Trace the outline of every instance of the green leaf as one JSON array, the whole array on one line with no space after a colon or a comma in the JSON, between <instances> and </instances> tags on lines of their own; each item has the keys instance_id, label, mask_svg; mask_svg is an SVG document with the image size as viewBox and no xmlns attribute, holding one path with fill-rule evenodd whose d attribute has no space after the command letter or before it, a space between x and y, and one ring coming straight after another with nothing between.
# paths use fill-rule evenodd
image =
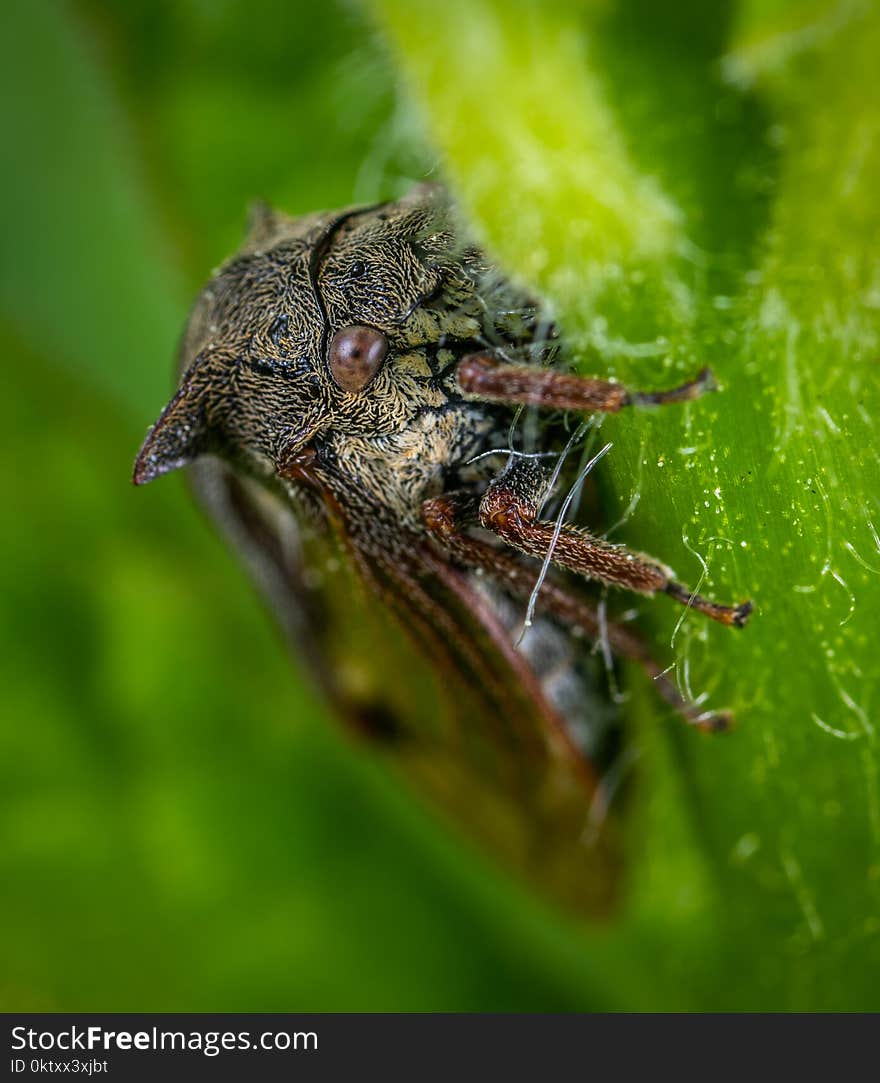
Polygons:
<instances>
[{"instance_id":1,"label":"green leaf","mask_svg":"<svg viewBox=\"0 0 880 1083\"><path fill-rule=\"evenodd\" d=\"M552 304L586 371L610 373L636 387L667 386L709 362L721 381L721 393L681 408L609 418L601 434L611 440L609 520L627 519L614 535L671 563L686 582L727 602L753 596L757 614L742 633L711 626L658 600L640 607L683 690L735 711L739 726L730 737L708 740L669 721L662 727L670 756L648 736L662 712L643 694L633 709L646 740L645 774L659 790L634 828L643 843L628 916L617 933L621 952L638 930L654 923L648 957L668 957L699 935L710 947L686 977L702 1007L859 1008L880 1006L875 979L880 953L880 794L878 782L880 555L877 451L880 203L880 103L874 69L880 50L880 16L872 4L655 5L644 0L605 4L452 1L441 6L380 0L374 6L459 196L489 246L508 269L535 285ZM674 813L676 785L694 840L690 865L663 822ZM657 986L657 1007L679 992L671 965ZM690 922L679 918L681 892L691 895Z\"/></svg>"}]
</instances>

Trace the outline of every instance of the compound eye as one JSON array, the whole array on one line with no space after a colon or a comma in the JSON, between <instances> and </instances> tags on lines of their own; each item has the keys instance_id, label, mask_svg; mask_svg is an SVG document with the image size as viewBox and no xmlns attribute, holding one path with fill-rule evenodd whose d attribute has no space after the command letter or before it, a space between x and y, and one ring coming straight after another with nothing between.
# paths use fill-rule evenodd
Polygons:
<instances>
[{"instance_id":1,"label":"compound eye","mask_svg":"<svg viewBox=\"0 0 880 1083\"><path fill-rule=\"evenodd\" d=\"M387 353L389 344L387 338L379 331L372 327L355 325L339 329L331 339L328 356L330 370L336 384L343 392L354 393L362 391L377 373Z\"/></svg>"}]
</instances>

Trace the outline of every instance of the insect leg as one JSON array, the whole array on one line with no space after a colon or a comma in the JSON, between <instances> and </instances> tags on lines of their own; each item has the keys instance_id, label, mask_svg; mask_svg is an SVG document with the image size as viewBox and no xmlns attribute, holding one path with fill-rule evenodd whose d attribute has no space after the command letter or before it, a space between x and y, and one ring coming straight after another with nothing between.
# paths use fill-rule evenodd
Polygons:
<instances>
[{"instance_id":1,"label":"insect leg","mask_svg":"<svg viewBox=\"0 0 880 1083\"><path fill-rule=\"evenodd\" d=\"M670 570L648 556L594 537L584 529L539 519L538 510L546 494L547 478L545 470L534 460L521 459L490 484L480 503L480 521L482 526L496 534L509 545L528 555L543 559L551 551L553 563L588 578L648 595L661 592L723 624L740 627L745 624L753 608L749 601L733 606L720 605L692 592L674 579Z\"/></svg>"},{"instance_id":2,"label":"insect leg","mask_svg":"<svg viewBox=\"0 0 880 1083\"><path fill-rule=\"evenodd\" d=\"M609 621L603 624L596 607L548 576L544 581L537 599L537 610L551 616L570 629L576 629L595 643L605 633L613 655L636 662L653 681L661 697L677 711L687 723L710 732L723 732L731 726L729 713L703 711L686 700L637 634L622 624ZM471 568L481 568L498 580L511 595L525 601L534 590L536 571L516 555L469 534L467 530L478 523L478 503L469 493L452 492L426 501L422 508L422 519L431 534L460 562Z\"/></svg>"},{"instance_id":3,"label":"insect leg","mask_svg":"<svg viewBox=\"0 0 880 1083\"><path fill-rule=\"evenodd\" d=\"M537 367L509 364L490 354L476 353L465 356L458 365L457 380L462 391L490 402L531 405L542 408L615 413L627 405L661 405L689 401L716 387L711 371L706 367L692 380L670 390L650 392L629 391L623 385L598 378L584 377Z\"/></svg>"}]
</instances>

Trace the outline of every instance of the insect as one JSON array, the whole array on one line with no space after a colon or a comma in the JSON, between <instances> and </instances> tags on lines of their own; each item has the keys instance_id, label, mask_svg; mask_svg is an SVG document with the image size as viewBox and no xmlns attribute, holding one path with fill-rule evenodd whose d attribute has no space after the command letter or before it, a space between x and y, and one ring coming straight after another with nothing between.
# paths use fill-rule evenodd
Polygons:
<instances>
[{"instance_id":1,"label":"insect","mask_svg":"<svg viewBox=\"0 0 880 1083\"><path fill-rule=\"evenodd\" d=\"M534 298L505 278L464 235L445 190L423 184L399 201L293 219L264 207L255 214L243 249L214 275L195 304L180 348L180 387L150 431L135 463L134 482L140 485L187 464L201 500L234 542L307 666L342 716L403 764L412 778L496 853L551 895L582 912L602 913L615 897L620 857L617 821L607 810L622 747L619 709L604 689L602 660L588 645L601 641L606 653L639 661L655 679L658 690L688 721L708 729L724 728L726 718L686 703L629 626L608 621L589 584L666 596L726 625L742 626L752 604L720 605L688 590L657 560L603 540L579 525L542 512L584 472L574 463L572 417L688 401L712 386L708 370L673 390L642 392L564 371L559 338ZM523 634L523 615L531 596L534 614ZM539 427L523 421L538 414L546 419Z\"/></svg>"}]
</instances>

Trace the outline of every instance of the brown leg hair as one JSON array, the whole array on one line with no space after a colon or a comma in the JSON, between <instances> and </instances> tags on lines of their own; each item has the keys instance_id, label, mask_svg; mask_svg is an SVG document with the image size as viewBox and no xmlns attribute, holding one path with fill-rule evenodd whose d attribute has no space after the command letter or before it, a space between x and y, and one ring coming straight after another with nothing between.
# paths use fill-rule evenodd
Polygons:
<instances>
[{"instance_id":1,"label":"brown leg hair","mask_svg":"<svg viewBox=\"0 0 880 1083\"><path fill-rule=\"evenodd\" d=\"M631 629L614 622L603 623L596 609L549 577L543 582L536 607L572 629L579 629L590 639L597 642L604 632L613 655L637 662L654 682L662 698L677 710L687 723L710 732L726 731L730 725L730 716L725 712L705 712L686 701L652 656L644 643ZM423 522L429 531L458 561L469 567L483 569L497 577L511 594L524 600L531 595L535 584L535 570L524 564L520 558L466 533L467 528L478 523L478 503L467 493L451 493L426 501L422 509Z\"/></svg>"},{"instance_id":2,"label":"brown leg hair","mask_svg":"<svg viewBox=\"0 0 880 1083\"><path fill-rule=\"evenodd\" d=\"M692 592L674 579L668 568L644 555L594 537L583 529L538 519L538 509L546 493L547 473L535 460L519 459L502 475L491 482L480 503L479 514L481 525L496 534L510 546L530 556L544 559L552 546L552 563L588 578L648 595L661 592L723 624L740 627L746 623L753 607L750 601L734 606L720 605Z\"/></svg>"},{"instance_id":3,"label":"brown leg hair","mask_svg":"<svg viewBox=\"0 0 880 1083\"><path fill-rule=\"evenodd\" d=\"M629 391L620 384L597 378L587 378L538 367L509 364L490 354L479 353L465 356L457 367L457 378L461 391L487 401L508 404L524 404L543 408L592 412L597 411L614 413L629 405L662 405L693 400L716 386L711 371L705 367L694 379L668 391L650 392Z\"/></svg>"}]
</instances>

